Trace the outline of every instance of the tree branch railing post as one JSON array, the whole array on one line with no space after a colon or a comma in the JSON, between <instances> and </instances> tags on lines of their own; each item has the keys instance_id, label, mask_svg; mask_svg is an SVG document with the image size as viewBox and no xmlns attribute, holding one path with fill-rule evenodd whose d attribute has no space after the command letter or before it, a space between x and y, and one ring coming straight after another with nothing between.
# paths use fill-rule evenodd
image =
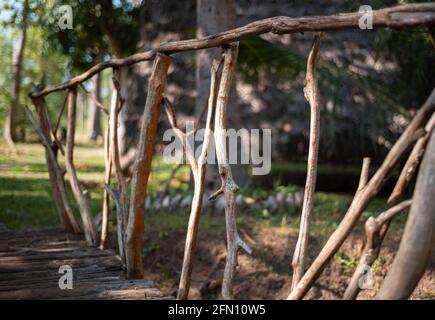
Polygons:
<instances>
[{"instance_id":1,"label":"tree branch railing post","mask_svg":"<svg viewBox=\"0 0 435 320\"><path fill-rule=\"evenodd\" d=\"M165 109L171 126L181 141L187 154L187 158L190 164L193 175L194 183L194 194L192 202L186 238L182 269L180 278L179 287L177 295L177 299L182 300L187 300L189 292L192 270L194 250L195 250L203 200L207 158L210 140L212 133L211 129L212 125L212 120L214 115L216 100L216 85L218 74L218 70L222 60L213 60L211 70L211 75L210 90L207 109L207 116L203 144L198 160L195 159L194 151L189 144L187 137L188 134L195 134L193 133L184 133L178 128L174 108L168 99L164 98Z\"/></svg>"},{"instance_id":2,"label":"tree branch railing post","mask_svg":"<svg viewBox=\"0 0 435 320\"><path fill-rule=\"evenodd\" d=\"M82 220L86 241L90 245L97 245L98 234L97 229L93 220L90 203L90 198L87 191L83 192L79 182L73 160L73 155L75 139L76 108L77 94L77 87L74 87L68 90L68 113L67 132L65 158L65 164L71 187L73 194L79 208Z\"/></svg>"},{"instance_id":3,"label":"tree branch railing post","mask_svg":"<svg viewBox=\"0 0 435 320\"><path fill-rule=\"evenodd\" d=\"M306 252L308 247L309 233L309 219L313 209L317 174L318 156L320 133L320 94L317 79L317 68L319 57L319 52L321 41L323 34L319 33L315 35L314 42L307 61L306 84L304 91L305 96L310 106L310 127L309 150L307 165L307 174L304 195L302 212L298 238L292 261L293 272L292 279L292 289L296 286L305 271L306 257Z\"/></svg>"},{"instance_id":4,"label":"tree branch railing post","mask_svg":"<svg viewBox=\"0 0 435 320\"><path fill-rule=\"evenodd\" d=\"M109 193L105 187L103 191L102 214L101 232L100 243L100 249L103 250L105 249L106 245L108 230L109 219L110 209L110 200ZM104 182L104 186L110 185L111 179L112 165L110 145L109 139L110 131L109 126L106 130L104 137L104 159L105 163ZM110 120L110 114L109 116L109 122Z\"/></svg>"},{"instance_id":5,"label":"tree branch railing post","mask_svg":"<svg viewBox=\"0 0 435 320\"><path fill-rule=\"evenodd\" d=\"M172 58L163 54L158 54L155 59L151 76L149 80L147 97L141 123L141 127L137 157L134 164L134 168L131 183L131 190L128 223L126 231L126 256L127 278L143 278L142 251L142 241L144 222L145 201L148 181L155 145L157 126L160 115L160 108L166 81L168 71Z\"/></svg>"},{"instance_id":6,"label":"tree branch railing post","mask_svg":"<svg viewBox=\"0 0 435 320\"><path fill-rule=\"evenodd\" d=\"M118 185L118 190L116 191L111 190L109 183L105 185L105 192L107 192L111 195L115 202L117 210L117 228L118 246L121 258L125 265L125 234L128 218L128 186L127 181L123 173L120 162L120 152L118 144L118 116L122 108L124 101L120 94L121 91L119 79L119 69L115 68L114 67L112 81L112 93L109 120L108 159L111 163L107 169L108 176L113 166Z\"/></svg>"},{"instance_id":7,"label":"tree branch railing post","mask_svg":"<svg viewBox=\"0 0 435 320\"><path fill-rule=\"evenodd\" d=\"M224 195L227 239L227 254L222 286L222 298L228 300L234 298L233 293L233 281L237 265L237 256L240 248L244 249L247 253L251 254L251 248L242 240L237 231L236 216L236 194L240 190L233 178L231 168L229 163L226 140L226 128L228 112L228 107L232 83L235 74L238 52L238 43L234 43L224 48L224 63L217 98L215 116L214 133L216 153L218 164L218 168L222 184L219 190L214 193L209 199L213 199L222 194Z\"/></svg>"}]
</instances>

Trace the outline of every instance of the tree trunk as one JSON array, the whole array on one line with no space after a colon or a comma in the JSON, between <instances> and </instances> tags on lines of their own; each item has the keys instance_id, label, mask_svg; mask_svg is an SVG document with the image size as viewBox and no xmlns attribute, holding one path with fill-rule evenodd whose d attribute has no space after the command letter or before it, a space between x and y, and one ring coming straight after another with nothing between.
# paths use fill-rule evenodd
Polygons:
<instances>
[{"instance_id":1,"label":"tree trunk","mask_svg":"<svg viewBox=\"0 0 435 320\"><path fill-rule=\"evenodd\" d=\"M29 8L28 0L25 0L23 4L22 19L21 33L17 42L13 53L12 64L12 78L11 101L9 109L7 115L5 123L4 134L4 138L12 150L14 147L14 143L16 136L16 122L17 110L19 106L19 95L21 87L21 77L23 54L25 46L27 31L27 20Z\"/></svg>"},{"instance_id":2,"label":"tree trunk","mask_svg":"<svg viewBox=\"0 0 435 320\"><path fill-rule=\"evenodd\" d=\"M147 93L143 90L146 88L147 82L146 78L149 76L149 67L151 64L147 62L143 62L128 68L124 68L120 69L121 73L120 75L121 79L120 81L122 85L121 90L121 95L125 99L123 108L120 114L120 125L118 139L118 143L120 150L121 156L125 156L130 148L136 148L141 117L146 100Z\"/></svg>"},{"instance_id":3,"label":"tree trunk","mask_svg":"<svg viewBox=\"0 0 435 320\"><path fill-rule=\"evenodd\" d=\"M121 164L129 164L133 162L128 160L129 156L133 153L137 145L138 133L141 126L140 122L146 100L147 93L143 90L147 88L147 80L151 73L152 63L146 61L133 65L128 68L120 68L120 81L123 85L121 89L121 95L124 99L123 107L119 115L120 117L118 136L118 142L121 159ZM137 52L146 51L149 42L148 35L146 31L146 26L151 19L150 7L151 3L143 0L140 9L140 38L137 47Z\"/></svg>"},{"instance_id":4,"label":"tree trunk","mask_svg":"<svg viewBox=\"0 0 435 320\"><path fill-rule=\"evenodd\" d=\"M197 38L201 38L216 33L233 28L235 27L236 13L234 0L197 0ZM209 66L212 64L212 59L219 59L223 51L219 48L212 48L205 50L201 50L197 52L196 61L196 82L197 94L195 106L195 118L199 120L197 126L201 127L205 121L201 116L207 105L209 94L210 72ZM238 101L235 83L234 79L231 96L228 109L232 110L232 116L229 120L229 128L237 129L238 122L234 120L237 115ZM211 189L215 189L219 187L219 176L217 164L207 166L206 185ZM238 164L232 165L232 169L234 178L239 184L244 185L247 179L247 166ZM238 150L240 153L240 144Z\"/></svg>"},{"instance_id":5,"label":"tree trunk","mask_svg":"<svg viewBox=\"0 0 435 320\"><path fill-rule=\"evenodd\" d=\"M102 135L101 126L101 111L97 104L97 101L101 102L101 73L99 73L92 78L92 90L89 96L88 101L88 135L88 139L95 141L98 137Z\"/></svg>"}]
</instances>

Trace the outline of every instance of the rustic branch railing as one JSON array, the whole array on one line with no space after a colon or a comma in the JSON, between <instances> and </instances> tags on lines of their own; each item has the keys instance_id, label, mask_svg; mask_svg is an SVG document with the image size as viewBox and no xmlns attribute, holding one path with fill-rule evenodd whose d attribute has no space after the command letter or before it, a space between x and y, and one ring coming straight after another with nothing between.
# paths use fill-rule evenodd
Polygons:
<instances>
[{"instance_id":1,"label":"rustic branch railing","mask_svg":"<svg viewBox=\"0 0 435 320\"><path fill-rule=\"evenodd\" d=\"M221 135L226 126L229 94L237 60L238 40L271 32L281 34L309 31L315 32L334 31L359 28L359 19L366 13L355 12L328 16L304 17L275 17L257 21L241 27L202 38L165 43L152 50L136 54L124 59L114 59L97 64L85 72L61 84L36 89L29 94L36 108L39 124L28 108L26 113L46 150L46 159L55 202L62 223L67 231L80 232L80 226L75 220L67 195L64 180L64 172L58 164L57 151L63 149L52 131L44 96L57 91L68 90L68 129L65 162L72 189L81 214L84 233L89 244L97 245L98 236L91 214L88 195L83 193L74 167L73 156L77 86L108 67L114 71L110 112L101 106L108 115L109 127L105 137L105 188L102 207L103 216L100 247L104 248L107 237L107 227L109 212L109 194L117 206L117 229L119 250L125 264L128 278L143 278L142 243L146 192L155 145L156 134L168 71L172 59L170 53L222 47L224 65L218 87L218 64L213 62L206 129L207 139L197 162L192 153L188 155L195 181L195 196L192 204L179 289L178 299L187 299L189 290L193 255L196 242L204 185L205 165L212 121L214 116L216 149L222 185L210 198L224 194L227 232L227 257L222 288L222 296L227 299L233 298L232 286L236 269L238 248L251 251L238 234L235 217L235 197L238 187L233 179ZM305 270L304 265L309 213L312 209L316 174L316 155L318 147L319 95L315 77L315 71L319 46L318 36L307 64L307 83L306 95L312 109L311 129L313 146L310 150L309 173L300 240L294 258L295 275L289 299L302 299L314 283L332 257L336 253L356 224L370 200L377 195L385 180L408 149L414 144L414 149L397 184L395 192L388 203L393 204L397 202L423 154L431 133L433 138L433 115L435 108L435 89L400 138L395 144L374 176L369 178L369 159L364 159L359 187L347 212L340 224L309 268ZM128 185L121 169L117 141L119 112L122 106L118 76L119 68L153 59L154 63L148 86L148 92L141 123L140 139L132 177L130 199L127 191ZM405 28L435 25L435 2L404 5L372 11L373 27ZM434 221L427 211L421 220L416 218L418 209L423 206L424 187L418 187L418 197L414 196L411 218L417 221ZM394 279L404 276L394 267L394 272L377 297L390 297ZM169 100L164 99L166 111L172 126L182 139L185 134L177 128L175 113ZM345 298L355 298L358 291L355 287L358 276L358 268ZM425 241L418 252L413 252L411 256L421 255L422 261L418 266L420 274L428 246ZM416 283L414 276L401 291L400 297L405 297ZM112 169L118 181L118 190L114 190L110 185ZM424 161L424 170L434 172L433 161ZM391 218L389 214L409 205L407 201L401 206L392 208L384 214ZM402 265L407 252L404 248L400 253L400 261L394 265ZM368 243L367 252L377 250L376 244ZM406 237L417 229L407 226ZM362 256L361 263L367 261L366 256ZM64 106L60 112L59 120L63 113ZM385 228L374 232L384 232Z\"/></svg>"},{"instance_id":2,"label":"rustic branch railing","mask_svg":"<svg viewBox=\"0 0 435 320\"><path fill-rule=\"evenodd\" d=\"M253 22L245 26L215 34L202 38L164 43L150 51L135 54L124 59L114 59L97 64L85 72L61 84L48 87L31 93L31 97L41 97L53 92L66 89L85 81L106 68L125 67L144 61L152 60L159 53L170 54L178 52L204 49L222 46L246 38L268 33L285 34L308 31L335 31L359 28L359 20L364 13L355 12L326 16L318 16L293 18L284 16L269 18ZM421 3L419 4L408 4L373 11L373 28L383 27L400 28L435 24L435 3Z\"/></svg>"}]
</instances>

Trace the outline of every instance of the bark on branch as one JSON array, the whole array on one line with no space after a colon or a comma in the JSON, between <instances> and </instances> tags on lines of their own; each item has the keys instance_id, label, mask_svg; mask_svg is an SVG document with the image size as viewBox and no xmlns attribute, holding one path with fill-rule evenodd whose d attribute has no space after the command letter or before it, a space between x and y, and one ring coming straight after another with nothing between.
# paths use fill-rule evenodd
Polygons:
<instances>
[{"instance_id":1,"label":"bark on branch","mask_svg":"<svg viewBox=\"0 0 435 320\"><path fill-rule=\"evenodd\" d=\"M134 166L133 174L131 182L131 195L127 228L126 233L126 256L127 278L143 278L142 251L142 240L144 224L144 218L145 202L148 180L151 168L151 164L155 146L156 133L160 115L160 107L165 86L168 71L172 58L162 54L158 54L155 59L151 76L149 80L147 98L141 122L141 128L138 151Z\"/></svg>"},{"instance_id":2,"label":"bark on branch","mask_svg":"<svg viewBox=\"0 0 435 320\"><path fill-rule=\"evenodd\" d=\"M410 154L405 165L402 170L397 182L388 200L388 204L395 204L400 198L403 194L406 187L412 178L423 156L426 145L429 139L431 133L435 126L435 114L433 114L431 118L427 124L425 128L426 134L418 140ZM435 94L435 90L433 93Z\"/></svg>"},{"instance_id":3,"label":"bark on branch","mask_svg":"<svg viewBox=\"0 0 435 320\"><path fill-rule=\"evenodd\" d=\"M226 128L228 109L228 105L231 89L231 85L234 77L238 52L238 42L229 46L224 49L224 64L216 103L215 122L215 129L214 133L217 159L222 186L214 196L215 197L223 192L225 201L225 209L227 236L227 254L222 287L222 295L223 299L233 299L233 281L236 270L237 262L237 255L239 248L244 249L247 253L251 254L251 249L240 237L237 230L236 217L236 193L240 190L233 178L231 168L229 164L226 146Z\"/></svg>"},{"instance_id":4,"label":"bark on branch","mask_svg":"<svg viewBox=\"0 0 435 320\"><path fill-rule=\"evenodd\" d=\"M363 189L366 186L369 179L370 170L370 166L371 160L369 157L365 157L363 160L359 182L357 191L359 191Z\"/></svg>"},{"instance_id":5,"label":"bark on branch","mask_svg":"<svg viewBox=\"0 0 435 320\"><path fill-rule=\"evenodd\" d=\"M121 258L125 265L125 231L128 219L128 188L127 181L123 173L120 162L120 153L118 143L118 117L123 105L123 100L120 94L119 72L118 68L113 70L112 85L112 92L109 119L109 158L111 162L109 169L114 168L116 179L117 177L118 188L118 192L110 192L115 201L117 209L117 230L118 246ZM109 192L106 185L105 191Z\"/></svg>"},{"instance_id":6,"label":"bark on branch","mask_svg":"<svg viewBox=\"0 0 435 320\"><path fill-rule=\"evenodd\" d=\"M338 227L330 237L321 251L304 275L294 290L290 294L287 299L294 300L302 299L319 276L327 264L343 243L359 219L362 213L372 198L377 195L384 184L387 178L398 162L415 140L420 138L425 133L422 129L428 121L435 109L435 94L432 93L418 112L402 135L391 149L378 170L363 189L358 190L347 212Z\"/></svg>"},{"instance_id":7,"label":"bark on branch","mask_svg":"<svg viewBox=\"0 0 435 320\"><path fill-rule=\"evenodd\" d=\"M307 175L304 193L303 206L301 217L298 239L292 261L293 272L292 279L292 288L295 287L301 278L305 269L306 257L306 251L308 247L309 229L309 219L314 205L314 201L317 173L318 156L320 132L320 94L317 79L317 68L319 57L318 55L323 34L320 33L315 35L314 42L309 55L307 63L306 84L304 91L305 97L310 105L310 112L311 116L310 123L310 132L309 151L307 165Z\"/></svg>"},{"instance_id":8,"label":"bark on branch","mask_svg":"<svg viewBox=\"0 0 435 320\"><path fill-rule=\"evenodd\" d=\"M343 297L344 300L352 300L356 298L360 290L360 284L359 286L360 279L363 275L367 267L371 267L378 257L381 249L382 244L388 229L390 223L393 217L411 206L412 200L406 200L385 211L375 218L373 217L368 218L365 224L366 239L366 243L357 266Z\"/></svg>"},{"instance_id":9,"label":"bark on branch","mask_svg":"<svg viewBox=\"0 0 435 320\"><path fill-rule=\"evenodd\" d=\"M82 192L82 191L73 162L73 152L75 140L76 103L77 97L77 88L74 87L68 91L68 111L67 134L66 141L65 164L73 194L79 208L82 220L86 241L90 245L96 245L97 243L98 233L92 217L89 194Z\"/></svg>"},{"instance_id":10,"label":"bark on branch","mask_svg":"<svg viewBox=\"0 0 435 320\"><path fill-rule=\"evenodd\" d=\"M292 17L280 16L259 20L238 28L222 32L198 39L193 39L164 43L150 51L138 53L124 59L113 59L96 65L85 72L61 84L48 87L44 89L30 93L31 97L40 97L56 91L67 89L87 80L97 73L107 68L126 67L136 63L153 59L157 53L169 54L178 52L204 49L226 45L239 40L271 32L278 34L283 34L310 31L334 31L359 28L359 20L363 14L359 12L348 13L325 16ZM428 26L435 24L435 3L421 3L419 4L407 4L373 11L373 27L409 28L424 25Z\"/></svg>"},{"instance_id":11,"label":"bark on branch","mask_svg":"<svg viewBox=\"0 0 435 320\"><path fill-rule=\"evenodd\" d=\"M210 90L207 111L206 124L202 148L197 162L192 149L187 147L188 142L185 135L176 125L176 121L175 112L172 105L169 100L165 99L165 108L170 124L181 140L188 156L194 179L194 194L192 203L186 238L182 270L180 280L177 298L183 300L188 298L193 261L193 257L196 245L199 224L202 207L208 150L212 131L211 132L212 121L215 109L216 99L216 86L218 71L221 61L214 60L211 69L211 77Z\"/></svg>"},{"instance_id":12,"label":"bark on branch","mask_svg":"<svg viewBox=\"0 0 435 320\"><path fill-rule=\"evenodd\" d=\"M105 249L107 239L109 216L110 206L110 202L109 193L105 187L103 193L102 216L102 222L100 244L100 249L103 250ZM104 185L110 185L112 168L111 152L109 138L110 140L110 124L106 131L104 138L104 146L105 164Z\"/></svg>"}]
</instances>

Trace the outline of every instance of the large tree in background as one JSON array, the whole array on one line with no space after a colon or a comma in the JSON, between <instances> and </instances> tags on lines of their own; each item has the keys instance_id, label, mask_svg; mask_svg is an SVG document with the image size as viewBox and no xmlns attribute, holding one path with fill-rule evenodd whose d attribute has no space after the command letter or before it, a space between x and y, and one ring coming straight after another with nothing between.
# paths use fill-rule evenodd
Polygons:
<instances>
[{"instance_id":1,"label":"large tree in background","mask_svg":"<svg viewBox=\"0 0 435 320\"><path fill-rule=\"evenodd\" d=\"M16 133L16 118L19 105L19 98L21 86L21 76L23 61L23 54L25 46L27 33L29 6L29 0L24 0L22 8L21 21L21 26L19 38L13 51L12 66L12 86L10 100L10 105L5 122L4 135L5 140L11 148L14 148L14 144Z\"/></svg>"},{"instance_id":2,"label":"large tree in background","mask_svg":"<svg viewBox=\"0 0 435 320\"><path fill-rule=\"evenodd\" d=\"M87 130L87 135L88 139L92 140L96 140L100 136L102 135L101 124L101 112L97 102L101 101L101 74L99 73L92 78L92 91L88 98L88 116L87 123L88 121Z\"/></svg>"},{"instance_id":3,"label":"large tree in background","mask_svg":"<svg viewBox=\"0 0 435 320\"><path fill-rule=\"evenodd\" d=\"M234 28L236 24L236 9L234 0L197 0L197 38L201 38L206 36ZM201 50L197 52L196 61L196 84L197 94L195 108L196 119L200 119L204 109L206 107L209 94L210 78L210 69L213 59L221 57L222 52L220 49L214 48L213 49ZM237 117L238 102L237 93L234 82L230 99L229 114L229 128L234 128L237 130L241 122L234 121ZM220 183L216 165L208 165L207 170L207 185L212 188L217 187L216 183ZM233 165L233 174L237 182L242 184L246 182L247 172L245 166L239 165Z\"/></svg>"}]
</instances>

